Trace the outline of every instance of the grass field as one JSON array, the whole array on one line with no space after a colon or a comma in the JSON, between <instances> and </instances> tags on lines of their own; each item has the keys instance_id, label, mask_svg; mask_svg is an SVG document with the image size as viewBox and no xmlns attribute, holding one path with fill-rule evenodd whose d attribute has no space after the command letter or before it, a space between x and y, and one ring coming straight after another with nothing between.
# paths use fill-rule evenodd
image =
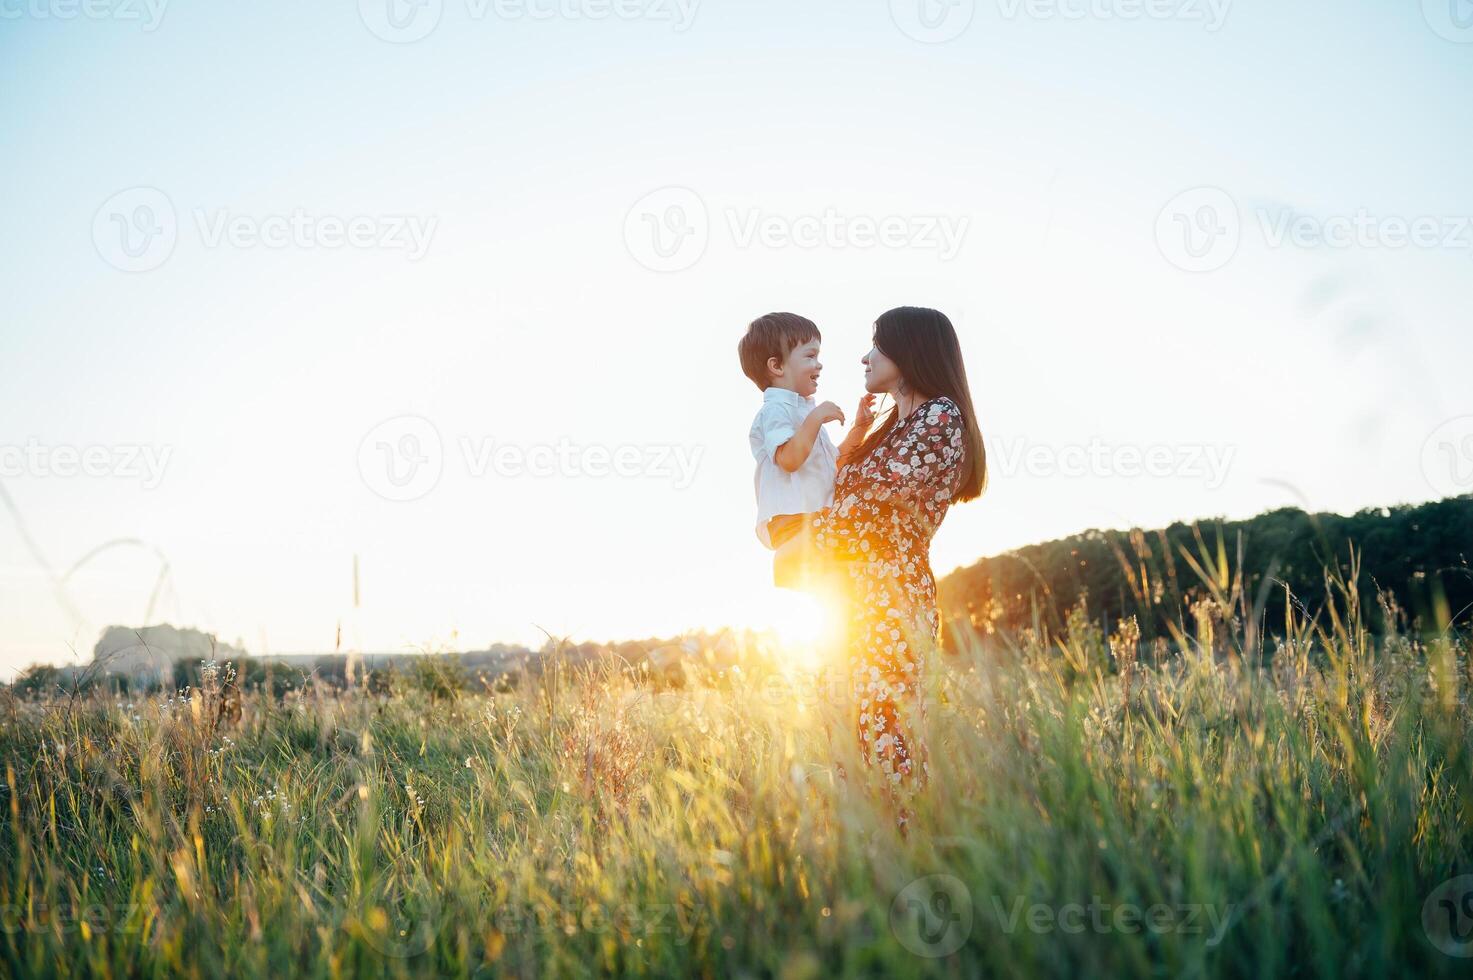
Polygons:
<instances>
[{"instance_id":1,"label":"grass field","mask_svg":"<svg viewBox=\"0 0 1473 980\"><path fill-rule=\"evenodd\" d=\"M932 781L909 834L902 838L850 745L841 687L830 675L783 673L764 649L739 650L735 668L691 670L686 686L664 690L627 671L548 671L511 691L431 698L420 684L386 695L303 688L278 701L250 691L222 710L222 673L182 697L50 696L1 705L0 960L7 975L366 975L1049 976L1468 976L1473 950L1473 879L1443 884L1473 869L1473 668L1466 639L1368 635L1353 593L1331 607L1274 628L1283 638L1248 637L1231 594L1202 600L1169 653L1073 617L1066 637L983 637L931 665L926 698Z\"/></svg>"}]
</instances>

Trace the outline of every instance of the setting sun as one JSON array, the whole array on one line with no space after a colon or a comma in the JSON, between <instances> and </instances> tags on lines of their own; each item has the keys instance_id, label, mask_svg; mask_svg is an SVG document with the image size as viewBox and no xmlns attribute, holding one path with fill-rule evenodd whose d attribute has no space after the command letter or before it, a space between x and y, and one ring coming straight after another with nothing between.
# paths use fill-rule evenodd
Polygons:
<instances>
[{"instance_id":1,"label":"setting sun","mask_svg":"<svg viewBox=\"0 0 1473 980\"><path fill-rule=\"evenodd\" d=\"M836 600L831 597L776 589L763 627L770 627L777 636L786 659L783 664L785 670L816 670L833 656L841 633L842 617Z\"/></svg>"}]
</instances>

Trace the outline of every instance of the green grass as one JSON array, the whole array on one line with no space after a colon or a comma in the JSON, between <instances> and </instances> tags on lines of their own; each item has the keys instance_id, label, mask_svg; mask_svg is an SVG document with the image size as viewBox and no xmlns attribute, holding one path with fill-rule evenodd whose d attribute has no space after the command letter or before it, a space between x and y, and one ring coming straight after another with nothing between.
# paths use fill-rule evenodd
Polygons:
<instances>
[{"instance_id":1,"label":"green grass","mask_svg":"<svg viewBox=\"0 0 1473 980\"><path fill-rule=\"evenodd\" d=\"M926 686L932 783L905 838L854 755L837 681L782 675L763 649L737 650L738 669L696 671L685 689L660 691L621 671L535 679L515 692L432 701L417 690L382 698L307 688L279 702L247 693L239 722L218 725L214 684L185 701L94 697L1 705L0 972L16 975L352 975L1063 976L1466 976L1470 962L1439 951L1423 926L1424 902L1444 880L1473 868L1473 731L1467 642L1366 635L1351 593L1261 650L1217 601L1199 605L1193 636L1137 657L1133 636L1104 637L1079 615L1065 637L974 638L934 664Z\"/></svg>"}]
</instances>

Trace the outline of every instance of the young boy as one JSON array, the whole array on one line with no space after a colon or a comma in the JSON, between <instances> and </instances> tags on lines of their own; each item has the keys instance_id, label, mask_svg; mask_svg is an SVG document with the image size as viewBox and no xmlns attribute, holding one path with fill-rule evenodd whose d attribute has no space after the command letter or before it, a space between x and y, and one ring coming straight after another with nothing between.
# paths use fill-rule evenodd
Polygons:
<instances>
[{"instance_id":1,"label":"young boy","mask_svg":"<svg viewBox=\"0 0 1473 980\"><path fill-rule=\"evenodd\" d=\"M748 435L756 466L754 481L758 508L756 532L763 544L774 551L803 529L807 516L831 504L839 451L821 427L829 421L845 421L843 411L831 401L816 405L813 397L822 367L819 361L821 334L812 321L792 313L772 313L754 320L739 343L738 352L744 373L764 392L763 402ZM867 415L868 399L861 403L860 416ZM856 418L856 430L864 418Z\"/></svg>"}]
</instances>

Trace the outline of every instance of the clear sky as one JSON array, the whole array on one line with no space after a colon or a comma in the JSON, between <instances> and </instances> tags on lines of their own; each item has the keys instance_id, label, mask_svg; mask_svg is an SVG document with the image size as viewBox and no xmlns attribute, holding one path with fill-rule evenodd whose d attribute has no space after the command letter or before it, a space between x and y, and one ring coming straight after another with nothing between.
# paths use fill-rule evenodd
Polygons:
<instances>
[{"instance_id":1,"label":"clear sky","mask_svg":"<svg viewBox=\"0 0 1473 980\"><path fill-rule=\"evenodd\" d=\"M373 650L541 641L540 629L586 639L639 637L731 623L764 626L786 615L755 533L747 429L761 397L738 369L734 343L752 316L783 308L812 316L824 331L823 396L853 411L873 319L896 304L938 306L957 322L994 471L989 494L952 512L933 544L938 573L1012 547L1096 527L1146 526L1293 504L1331 511L1430 499L1473 488L1473 354L1472 9L1466 0L984 0L463 0L207 3L202 0L0 0L0 194L7 233L0 237L0 673L89 652L102 626L156 620L210 630L259 654L331 650L341 621L345 644ZM120 540L65 577L95 547Z\"/></svg>"}]
</instances>

